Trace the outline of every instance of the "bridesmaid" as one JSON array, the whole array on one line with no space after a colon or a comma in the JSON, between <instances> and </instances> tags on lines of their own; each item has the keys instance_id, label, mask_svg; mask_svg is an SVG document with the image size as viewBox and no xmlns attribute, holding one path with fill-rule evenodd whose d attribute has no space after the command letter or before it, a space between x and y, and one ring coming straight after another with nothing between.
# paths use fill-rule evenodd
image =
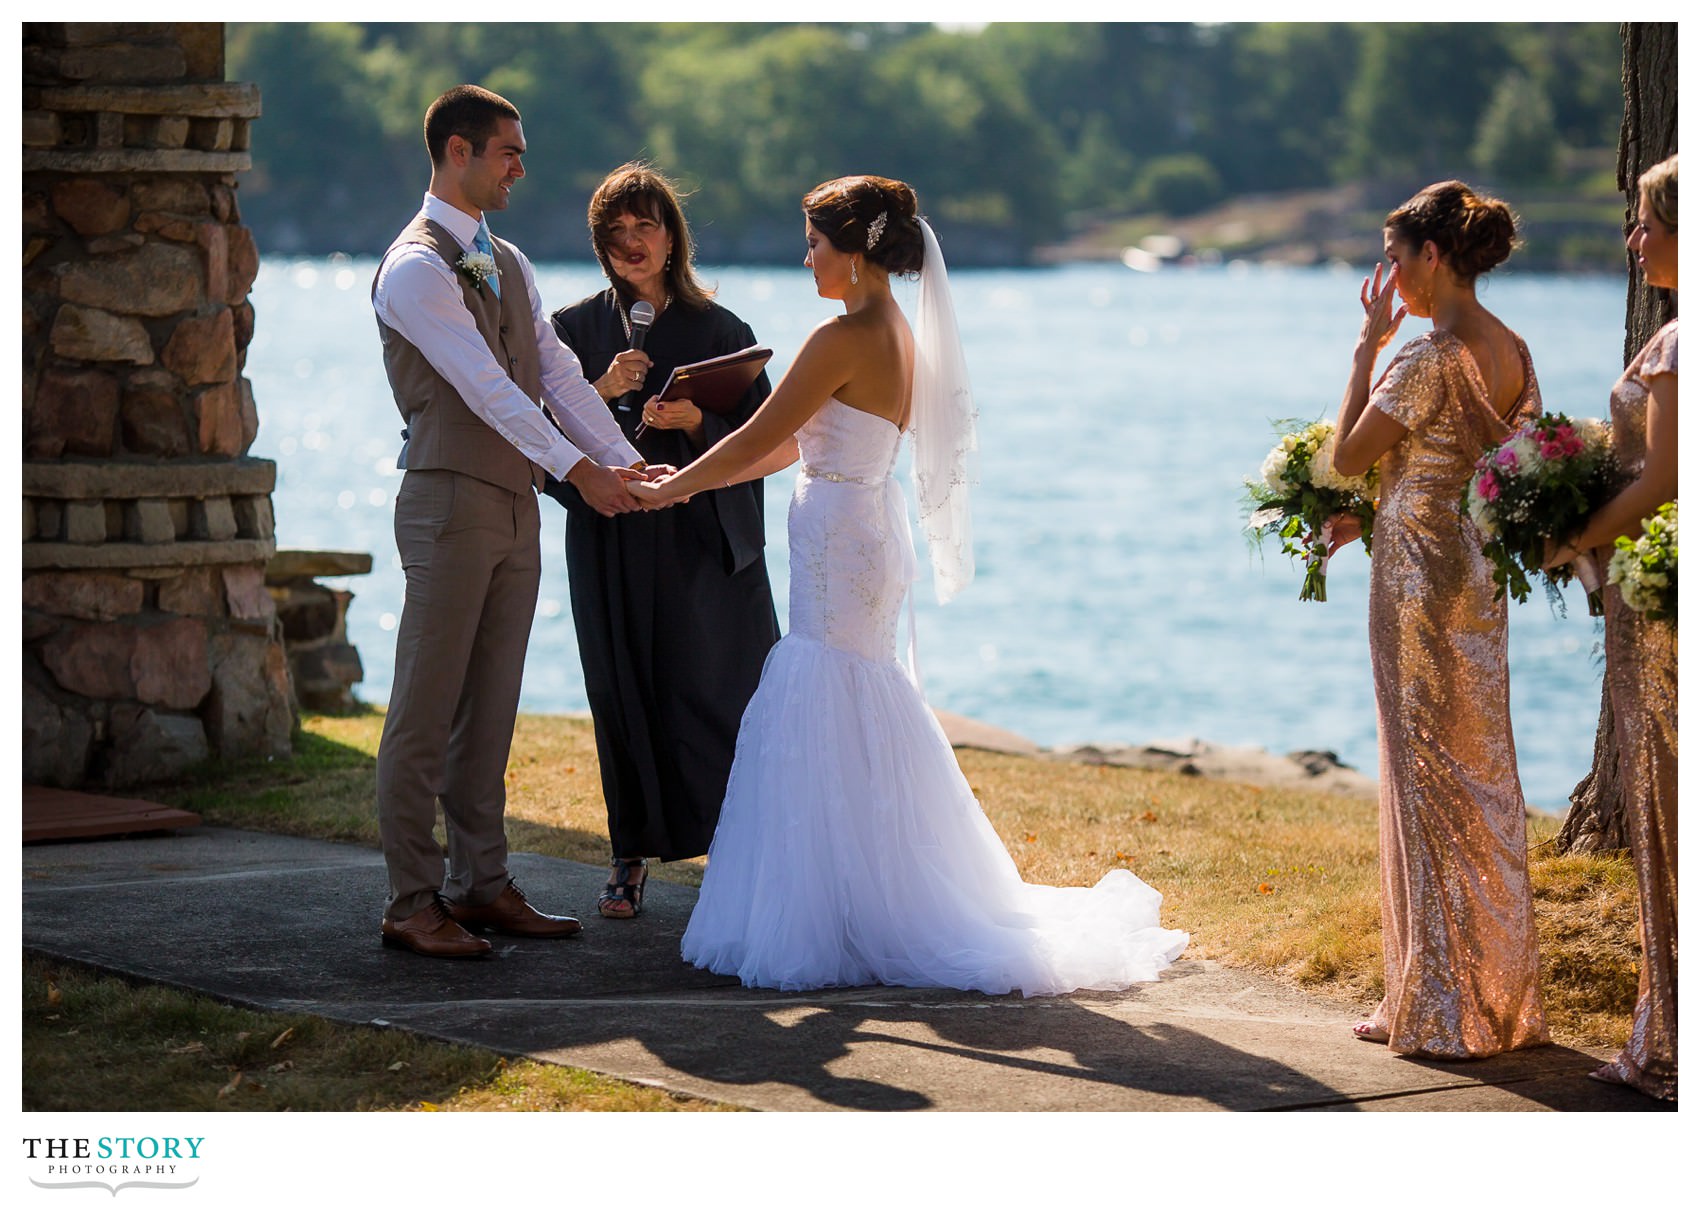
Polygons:
<instances>
[{"instance_id":1,"label":"bridesmaid","mask_svg":"<svg viewBox=\"0 0 1700 1213\"><path fill-rule=\"evenodd\" d=\"M1404 1054L1450 1059L1476 1058L1547 1042L1526 856L1525 813L1509 720L1506 606L1495 593L1481 538L1460 508L1461 493L1479 453L1541 410L1535 374L1525 342L1477 300L1475 280L1508 257L1516 240L1515 218L1504 202L1480 196L1460 181L1432 184L1388 215L1384 227L1387 274L1379 264L1359 295L1366 313L1337 423L1336 469L1344 475L1361 475L1379 460L1381 489L1369 591L1369 637L1378 712L1381 896L1386 995L1370 1019L1354 1026L1354 1035ZM1371 390L1374 362L1407 314L1432 320L1433 330L1406 343ZM1335 519L1335 545L1358 536L1354 519Z\"/></svg>"},{"instance_id":2,"label":"bridesmaid","mask_svg":"<svg viewBox=\"0 0 1700 1213\"><path fill-rule=\"evenodd\" d=\"M1600 1081L1627 1084L1662 1100L1677 1099L1677 621L1654 621L1626 607L1616 586L1605 587L1605 678L1616 724L1627 827L1639 888L1642 967L1630 1038L1617 1059L1590 1074ZM1592 548L1603 570L1616 536L1640 534L1641 520L1677 495L1677 321L1673 319L1656 333L1631 362L1610 394L1612 430L1620 464L1635 480L1592 515L1578 535L1549 553L1548 566L1566 563ZM1677 290L1677 157L1673 155L1645 172L1639 179L1639 213L1627 241L1648 286Z\"/></svg>"}]
</instances>

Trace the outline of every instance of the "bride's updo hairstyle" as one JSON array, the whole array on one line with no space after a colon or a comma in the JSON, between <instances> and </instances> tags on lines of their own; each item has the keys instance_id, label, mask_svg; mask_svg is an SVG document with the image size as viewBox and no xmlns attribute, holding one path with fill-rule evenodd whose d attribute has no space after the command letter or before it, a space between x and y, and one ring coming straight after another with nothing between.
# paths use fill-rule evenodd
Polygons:
<instances>
[{"instance_id":1,"label":"bride's updo hairstyle","mask_svg":"<svg viewBox=\"0 0 1700 1213\"><path fill-rule=\"evenodd\" d=\"M1517 243L1517 222L1512 210L1501 200L1478 194L1462 181L1453 180L1432 184L1388 214L1383 226L1414 248L1420 249L1425 242L1432 240L1454 275L1466 285L1507 259Z\"/></svg>"},{"instance_id":2,"label":"bride's updo hairstyle","mask_svg":"<svg viewBox=\"0 0 1700 1213\"><path fill-rule=\"evenodd\" d=\"M922 269L923 245L915 191L902 181L875 176L848 176L829 181L814 188L803 198L803 209L809 222L841 253L860 255L891 273L912 274Z\"/></svg>"}]
</instances>

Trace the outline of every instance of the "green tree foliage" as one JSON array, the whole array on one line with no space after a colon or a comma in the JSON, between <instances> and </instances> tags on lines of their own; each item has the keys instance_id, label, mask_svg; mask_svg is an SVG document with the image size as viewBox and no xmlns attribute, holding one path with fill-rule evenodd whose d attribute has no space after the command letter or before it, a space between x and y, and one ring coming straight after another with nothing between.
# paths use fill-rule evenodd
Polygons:
<instances>
[{"instance_id":1,"label":"green tree foliage","mask_svg":"<svg viewBox=\"0 0 1700 1213\"><path fill-rule=\"evenodd\" d=\"M1063 206L1072 211L1109 212L1130 210L1134 206L1132 184L1136 175L1134 160L1115 137L1109 119L1103 113L1093 113L1086 117L1073 148L1067 152L1061 166L1058 190Z\"/></svg>"},{"instance_id":2,"label":"green tree foliage","mask_svg":"<svg viewBox=\"0 0 1700 1213\"><path fill-rule=\"evenodd\" d=\"M1616 144L1622 117L1621 36L1616 24L1556 22L1503 27L1507 48L1519 71L1535 82L1551 104L1559 138L1570 147L1610 147Z\"/></svg>"},{"instance_id":3,"label":"green tree foliage","mask_svg":"<svg viewBox=\"0 0 1700 1213\"><path fill-rule=\"evenodd\" d=\"M1206 209L1221 198L1222 184L1220 176L1208 161L1196 154L1183 153L1152 159L1142 170L1134 190L1134 201L1143 209L1171 216L1186 216Z\"/></svg>"},{"instance_id":4,"label":"green tree foliage","mask_svg":"<svg viewBox=\"0 0 1700 1213\"><path fill-rule=\"evenodd\" d=\"M1560 149L1553 106L1541 86L1520 72L1513 72L1501 80L1482 118L1472 158L1477 167L1490 178L1512 184L1536 184L1549 180L1556 166Z\"/></svg>"},{"instance_id":5,"label":"green tree foliage","mask_svg":"<svg viewBox=\"0 0 1700 1213\"><path fill-rule=\"evenodd\" d=\"M1498 26L1389 23L1366 27L1356 73L1345 99L1346 137L1341 167L1349 175L1379 180L1433 180L1462 176L1468 165L1467 150L1474 141L1478 119L1511 61Z\"/></svg>"},{"instance_id":6,"label":"green tree foliage","mask_svg":"<svg viewBox=\"0 0 1700 1213\"><path fill-rule=\"evenodd\" d=\"M394 177L403 167L398 148L381 123L381 80L367 69L361 28L350 24L283 24L229 27L227 61L241 66L234 78L255 81L262 89L262 120L256 126L255 169L241 184L245 218L273 244L329 251L367 247L388 239L400 222L370 219L361 211L373 198L372 182Z\"/></svg>"},{"instance_id":7,"label":"green tree foliage","mask_svg":"<svg viewBox=\"0 0 1700 1213\"><path fill-rule=\"evenodd\" d=\"M1360 59L1362 36L1357 26L1319 23L1261 23L1226 27L1222 32L1214 122L1207 153L1230 192L1318 188L1330 184L1346 137L1344 103L1351 77L1347 67Z\"/></svg>"},{"instance_id":8,"label":"green tree foliage","mask_svg":"<svg viewBox=\"0 0 1700 1213\"><path fill-rule=\"evenodd\" d=\"M864 171L911 180L956 260L1014 262L1084 218L1152 207L1173 213L1219 195L1306 189L1368 178L1398 189L1481 170L1509 181L1537 178L1558 147L1610 147L1621 116L1617 27L1607 24L1029 23L946 29L920 24L729 23L229 24L228 75L261 85L264 115L253 131L255 170L243 179L243 213L269 252L379 251L412 211L428 179L420 126L428 101L456 82L479 82L508 96L524 114L528 172L500 226L538 257L588 257L583 208L596 181L621 162L647 157L690 189L689 212L706 260L788 260L799 254L799 196L822 179Z\"/></svg>"}]
</instances>

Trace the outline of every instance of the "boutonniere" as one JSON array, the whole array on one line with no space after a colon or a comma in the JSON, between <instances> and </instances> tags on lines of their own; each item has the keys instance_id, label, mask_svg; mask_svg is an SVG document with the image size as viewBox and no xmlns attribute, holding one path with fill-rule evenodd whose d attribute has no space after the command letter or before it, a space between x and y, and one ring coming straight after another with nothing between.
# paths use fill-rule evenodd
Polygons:
<instances>
[{"instance_id":1,"label":"boutonniere","mask_svg":"<svg viewBox=\"0 0 1700 1213\"><path fill-rule=\"evenodd\" d=\"M456 264L456 269L470 281L475 288L482 292L485 281L497 274L497 265L492 255L476 251L468 251L462 255Z\"/></svg>"}]
</instances>

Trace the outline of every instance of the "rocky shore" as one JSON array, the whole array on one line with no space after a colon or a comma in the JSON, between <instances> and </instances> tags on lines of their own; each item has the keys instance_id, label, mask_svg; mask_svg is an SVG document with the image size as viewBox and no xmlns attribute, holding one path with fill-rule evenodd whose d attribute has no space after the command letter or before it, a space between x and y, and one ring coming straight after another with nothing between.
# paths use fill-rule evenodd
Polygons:
<instances>
[{"instance_id":1,"label":"rocky shore","mask_svg":"<svg viewBox=\"0 0 1700 1213\"><path fill-rule=\"evenodd\" d=\"M1377 780L1341 762L1334 753L1327 751L1296 751L1280 756L1259 747L1219 745L1196 738L1152 741L1144 744L1096 743L1050 749L1019 735L957 714L934 709L951 745L1060 761L1141 768L1264 786L1300 787L1319 792L1374 799L1377 793Z\"/></svg>"}]
</instances>

